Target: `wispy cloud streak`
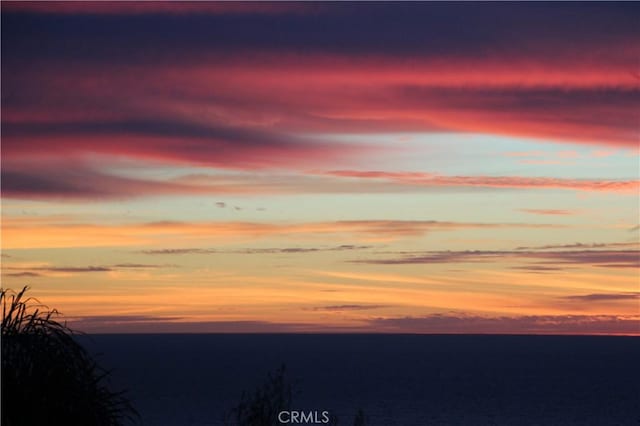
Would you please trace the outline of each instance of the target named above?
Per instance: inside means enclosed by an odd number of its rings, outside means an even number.
[[[228,222],[187,222],[171,221],[113,225],[85,224],[52,218],[48,223],[42,218],[35,220],[25,220],[6,218],[3,222],[3,248],[74,247],[101,246],[119,246],[156,244],[170,237],[177,241],[185,243],[197,241],[220,241],[232,238],[257,239],[272,236],[286,237],[298,235],[305,235],[317,237],[328,237],[342,234],[351,238],[356,237],[368,241],[382,241],[418,237],[433,231],[452,231],[464,229],[534,229],[563,228],[553,224],[451,222],[426,220],[418,221],[388,220],[360,220],[325,222],[292,223]],[[349,245],[344,245],[341,250],[354,249]]]
[[[256,254],[260,255],[267,254],[298,254],[322,252],[361,250],[369,249],[375,247],[368,245],[341,245],[333,247],[294,247],[272,248],[249,248],[229,250],[230,249],[202,248],[180,248],[154,249],[142,250],[141,253],[153,255],[175,255],[198,254]]]
[[[640,299],[640,292],[631,292],[629,293],[601,293],[581,295],[575,295],[565,296],[563,299],[571,301],[588,302],[611,301],[623,300],[621,301],[631,300],[631,301]]]
[[[384,265],[462,263],[493,262],[508,260],[512,261],[523,260],[533,260],[539,263],[535,265],[526,265],[520,268],[528,269],[534,272],[549,271],[566,266],[595,266],[611,268],[640,268],[640,250],[584,250],[562,251],[525,251],[521,250],[499,251],[436,251],[417,253],[396,258],[376,259],[365,259],[353,260],[352,262]]]
[[[413,172],[400,172],[341,170],[326,172],[330,175],[364,180],[373,179],[389,180],[397,184],[418,187],[428,187],[449,186],[503,188],[534,189],[556,189],[588,191],[622,192],[636,194],[640,188],[640,180],[623,180],[617,181],[555,178],[539,177],[497,176],[447,176]]]
[[[640,180],[608,180],[549,178],[527,178],[515,176],[449,176],[411,172],[341,171],[265,175],[252,172],[233,174],[208,175],[204,174],[189,174],[163,180],[135,177],[100,171],[98,167],[76,161],[51,162],[46,164],[35,161],[8,161],[2,167],[2,196],[9,198],[79,201],[113,199],[124,199],[159,196],[200,195],[253,195],[286,194],[405,193],[409,191],[438,191],[449,188],[468,188],[540,190],[562,190],[610,193],[632,195],[640,189]],[[523,212],[544,215],[567,215],[576,213],[569,210],[539,209],[524,209]],[[215,203],[220,209],[227,206],[223,203]]]
[[[371,320],[371,326],[387,332],[442,333],[476,333],[499,334],[619,334],[640,335],[640,316],[592,315],[542,315],[503,317],[489,317],[469,315],[443,314],[436,314],[419,317],[412,316],[392,318],[380,318]]]
[[[343,311],[355,311],[372,310],[386,308],[390,305],[384,305],[350,304],[346,304],[344,305],[333,305],[313,308],[313,310],[342,312]]]
[[[170,265],[140,264],[131,263],[123,263],[107,266],[33,266],[25,267],[19,266],[3,265],[2,270],[20,270],[21,272],[4,274],[7,276],[16,277],[35,277],[42,276],[42,273],[69,273],[73,274],[82,273],[92,273],[109,272],[118,270],[135,269],[151,269],[165,267]]]
[[[94,316],[73,318],[70,322],[72,326],[93,332],[103,332],[119,325],[128,325],[122,332],[200,332],[245,333],[267,332],[278,333],[304,332],[335,333],[406,333],[429,334],[529,334],[596,335],[603,334],[640,335],[640,317],[624,315],[544,315],[491,317],[452,313],[421,316],[389,317],[370,318],[361,323],[339,325],[268,321],[191,321],[187,318],[171,317],[137,316]]]
[[[552,209],[520,209],[520,211],[527,213],[541,215],[571,215],[576,214],[576,212],[572,210]]]

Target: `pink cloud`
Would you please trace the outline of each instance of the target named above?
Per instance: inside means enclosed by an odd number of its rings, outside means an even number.
[[[388,180],[400,185],[420,187],[452,187],[456,186],[471,187],[506,188],[555,189],[586,191],[600,191],[636,194],[640,187],[640,180],[623,180],[619,181],[607,180],[569,179],[559,178],[504,176],[454,176],[436,175],[424,173],[402,173],[375,171],[340,170],[327,172],[327,175],[366,180],[370,178]]]
[[[234,127],[203,126],[197,123],[165,121],[159,119],[150,121],[80,122],[66,125],[48,124],[26,124],[7,126],[3,142],[3,159],[24,162],[34,158],[44,162],[45,156],[53,165],[67,158],[99,154],[179,164],[206,165],[232,169],[289,168],[311,167],[331,163],[347,163],[348,159],[363,155],[367,150],[374,151],[372,147],[365,145],[347,145],[263,130],[256,130]]]
[[[573,215],[577,213],[575,210],[550,209],[520,209],[520,211],[527,213],[541,215]]]
[[[618,152],[615,150],[595,150],[591,152],[591,156],[597,158],[602,158],[609,157],[616,154]]]
[[[170,179],[153,179],[123,175],[100,167],[101,163],[108,164],[113,160],[112,155],[89,162],[71,157],[65,160],[35,158],[30,160],[5,159],[2,170],[2,196],[9,198],[66,200],[86,200],[119,199],[164,195],[247,194],[343,194],[366,193],[399,193],[418,190],[427,191],[436,188],[489,188],[548,189],[636,194],[640,185],[639,181],[606,181],[554,178],[530,178],[511,176],[449,176],[418,172],[395,172],[342,170],[325,172],[317,171],[263,175],[259,170],[240,173],[216,174],[196,173],[174,177]],[[163,161],[199,162],[224,167],[232,163],[236,166],[256,169],[280,165],[274,161],[288,162],[304,155],[304,147],[298,152],[283,153],[281,158],[241,156],[245,148],[237,146],[237,153],[230,151],[224,156],[215,157],[215,150],[200,150],[201,158],[194,157],[188,150],[180,157],[181,151],[174,152],[172,157],[154,158]],[[576,211],[556,209],[521,209],[525,213],[551,215],[576,214]],[[334,154],[327,150],[311,158],[300,159],[301,164],[326,160],[331,155],[338,155],[342,148],[338,148]],[[137,146],[133,151],[144,153],[147,147]],[[117,145],[111,154],[117,154]]]
[[[363,148],[343,143],[339,145],[292,135],[359,132],[448,131],[520,136],[608,146],[636,147],[638,131],[633,111],[639,106],[633,94],[638,82],[623,68],[610,68],[610,63],[587,68],[590,73],[576,73],[576,63],[543,63],[535,67],[518,60],[506,62],[490,58],[480,63],[471,59],[453,58],[440,60],[390,61],[386,58],[351,58],[343,56],[257,53],[253,55],[210,53],[167,66],[155,67],[153,62],[117,65],[87,63],[70,70],[65,65],[36,58],[32,67],[7,68],[3,74],[3,84],[20,92],[21,103],[3,102],[3,158],[37,153],[62,156],[98,152],[179,162],[197,162],[232,168],[288,165],[296,169],[313,159],[317,163],[334,164],[336,160]]]
[[[581,155],[577,152],[572,150],[563,150],[565,151],[560,151],[555,154],[560,158],[567,159],[572,159],[577,158]]]

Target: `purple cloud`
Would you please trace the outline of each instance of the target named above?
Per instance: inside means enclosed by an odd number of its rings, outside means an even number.
[[[343,305],[333,305],[313,308],[313,310],[334,311],[352,311],[369,310],[385,308],[389,307],[391,305],[377,305],[355,304],[347,304]]]
[[[503,259],[524,260],[535,260],[538,266],[559,265],[582,265],[612,268],[640,268],[640,250],[589,250],[567,251],[546,251],[542,252],[514,250],[508,251],[487,251],[477,250],[475,251],[441,251],[419,252],[412,254],[405,254],[399,258],[352,260],[351,263],[361,263],[387,265],[418,264],[458,263],[477,262],[490,262]],[[526,265],[520,269],[531,267]],[[542,271],[538,267],[536,271]]]
[[[411,316],[392,318],[378,318],[370,320],[370,327],[386,332],[421,333],[457,333],[506,334],[629,334],[636,335],[640,334],[640,316],[590,315],[540,315],[509,317],[487,317],[470,315],[442,314],[415,317]]]
[[[576,295],[566,296],[561,299],[572,301],[582,301],[593,302],[604,301],[627,300],[636,300],[640,299],[640,292],[632,292],[630,293],[600,293],[581,295]]]

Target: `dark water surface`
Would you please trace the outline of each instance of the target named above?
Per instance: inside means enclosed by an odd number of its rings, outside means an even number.
[[[222,425],[222,417],[239,401],[242,390],[252,390],[262,383],[267,373],[286,363],[288,377],[294,386],[293,409],[329,411],[340,418],[339,426],[352,425],[355,412],[361,407],[374,426],[466,425],[640,425],[640,337],[552,336],[410,335],[249,335],[189,334],[124,335],[83,335],[82,342],[93,353],[101,353],[98,358],[102,365],[113,370],[112,384],[126,389],[147,426]]]

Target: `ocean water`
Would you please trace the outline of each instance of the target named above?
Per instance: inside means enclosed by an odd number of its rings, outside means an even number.
[[[310,411],[328,411],[339,418],[339,425],[352,425],[357,410],[361,408],[368,418],[368,425],[381,426],[461,425],[640,425],[640,337],[434,335],[327,335],[167,334],[145,335],[122,334],[82,336],[81,343],[97,356],[100,364],[112,371],[111,384],[118,389],[126,388],[145,425],[156,426],[223,425],[223,418],[239,401],[243,390],[251,391],[261,384],[268,373],[285,363],[287,377],[294,390],[292,409]]]

